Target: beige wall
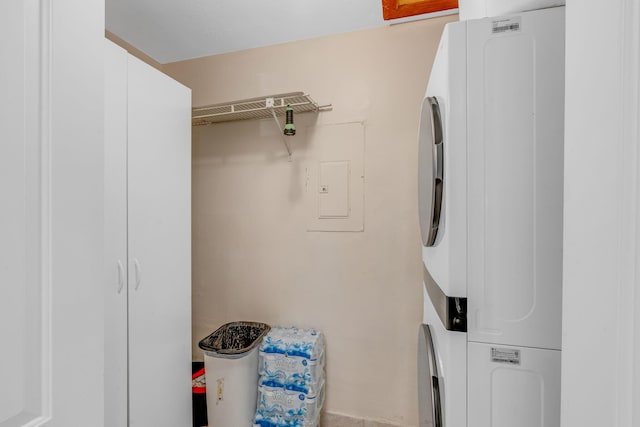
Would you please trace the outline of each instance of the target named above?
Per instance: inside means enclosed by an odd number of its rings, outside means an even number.
[[[293,159],[290,163],[271,121],[235,122],[194,129],[193,164],[193,320],[194,358],[203,357],[196,342],[227,321],[254,320],[271,324],[313,326],[325,332],[327,340],[327,411],[408,426],[417,426],[416,341],[422,314],[421,255],[417,216],[416,158],[419,109],[443,25],[458,17],[452,16],[163,65],[163,70],[193,89],[193,101],[195,106],[292,91],[307,91],[319,104],[333,103],[332,111],[295,116],[300,134],[292,138]],[[365,185],[364,232],[306,232],[305,167],[320,147],[309,146],[309,124],[318,126],[355,121],[365,122]]]

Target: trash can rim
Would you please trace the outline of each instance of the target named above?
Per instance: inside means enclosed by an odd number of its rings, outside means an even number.
[[[199,347],[211,356],[231,357],[233,358],[238,357],[249,352],[258,346],[258,345],[267,333],[271,330],[271,326],[265,323],[250,321],[235,321],[224,324],[199,342]],[[259,329],[261,330],[259,335],[254,339],[250,345],[239,349],[234,349],[216,348],[208,345],[207,340],[233,326],[246,326]]]

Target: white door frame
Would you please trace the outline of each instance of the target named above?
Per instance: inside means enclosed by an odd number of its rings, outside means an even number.
[[[638,146],[640,67],[640,6],[637,0],[568,0],[567,5],[566,114],[563,325],[562,426],[567,427],[603,426],[636,427],[640,421],[640,291],[639,285],[640,251],[640,152]]]
[[[104,351],[102,250],[103,232],[103,70],[104,0],[3,0],[0,4],[0,142],[0,198],[0,336],[2,343],[0,362],[0,427],[103,425],[103,355]]]
[[[619,416],[617,426],[637,426],[640,421],[640,258],[640,151],[639,147],[640,105],[640,3],[636,0],[624,0],[622,4],[621,17],[623,33],[621,37],[622,62],[621,125],[620,159],[622,171],[621,175],[620,236],[620,276],[618,284],[618,313],[619,335],[618,362],[615,374],[618,387],[616,391],[618,405],[616,412]]]

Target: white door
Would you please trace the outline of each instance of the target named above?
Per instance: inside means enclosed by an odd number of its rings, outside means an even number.
[[[129,355],[130,427],[165,427],[186,426],[191,424],[191,224],[191,140],[191,99],[190,90],[135,58],[129,56],[128,73],[128,101],[129,261]]]
[[[127,425],[128,390],[127,385],[128,356],[127,341],[127,201],[127,74],[128,52],[105,39],[105,197],[105,268],[107,280],[104,293],[105,321],[105,426],[114,427],[123,427]]]
[[[54,2],[45,0],[5,0],[0,3],[0,336],[2,343],[0,362],[0,426],[56,426],[103,425],[103,304],[102,300],[103,142],[103,90],[102,43],[104,23],[104,1],[71,0]]]

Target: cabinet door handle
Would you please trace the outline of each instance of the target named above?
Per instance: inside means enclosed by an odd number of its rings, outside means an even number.
[[[134,271],[135,279],[134,277],[135,282],[134,286],[134,290],[138,291],[141,281],[141,270],[139,262],[137,259],[134,259]]]
[[[121,293],[124,287],[125,278],[124,277],[124,269],[121,261],[119,259],[117,262],[118,277],[118,281],[117,294]]]

